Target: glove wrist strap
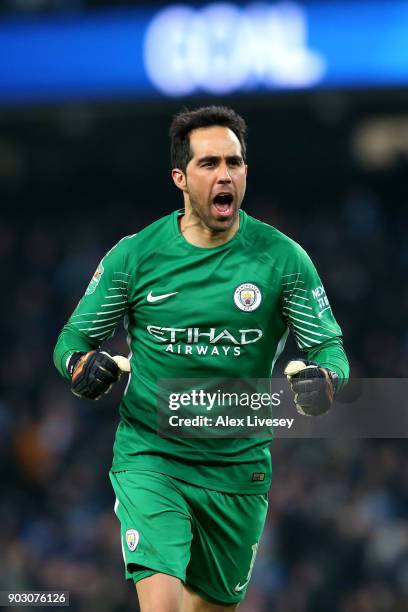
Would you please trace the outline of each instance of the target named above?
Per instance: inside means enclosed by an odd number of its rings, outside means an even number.
[[[337,391],[339,380],[339,378],[336,372],[332,370],[327,369],[327,371],[328,373],[333,386],[333,395],[335,395]]]
[[[75,369],[75,367],[81,356],[85,354],[86,353],[78,351],[73,353],[70,358],[67,366],[67,370],[70,377],[72,378],[72,375]]]

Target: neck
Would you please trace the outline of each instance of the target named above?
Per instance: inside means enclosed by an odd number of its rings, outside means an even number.
[[[199,247],[208,248],[219,246],[229,241],[239,229],[239,213],[231,227],[223,231],[215,231],[210,228],[195,214],[193,210],[186,208],[185,213],[179,220],[179,224],[180,230],[187,242]]]

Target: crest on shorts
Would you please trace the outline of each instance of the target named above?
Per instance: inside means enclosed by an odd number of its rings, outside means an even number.
[[[262,294],[258,286],[252,283],[243,283],[236,288],[234,292],[234,302],[237,307],[241,310],[247,312],[253,311],[258,308],[262,300]]]
[[[125,536],[127,545],[130,551],[134,551],[136,548],[138,544],[139,540],[139,533],[137,530],[133,529],[128,529],[126,532]]]
[[[89,295],[93,293],[99,283],[101,277],[104,271],[104,268],[101,261],[98,266],[86,290],[85,295]]]

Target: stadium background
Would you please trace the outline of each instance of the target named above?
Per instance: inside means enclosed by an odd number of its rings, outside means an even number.
[[[72,611],[125,612],[136,609],[134,590],[124,581],[117,522],[113,514],[113,497],[107,477],[121,389],[97,404],[77,401],[52,366],[52,351],[59,330],[75,306],[102,255],[122,236],[134,232],[180,205],[180,197],[170,182],[167,132],[171,116],[185,104],[191,107],[211,102],[228,104],[243,114],[249,124],[249,185],[244,207],[251,214],[270,223],[300,242],[316,263],[343,330],[353,377],[408,377],[407,305],[408,89],[391,87],[317,89],[249,95],[239,92],[221,97],[159,98],[146,102],[133,97],[112,102],[83,100],[23,105],[7,104],[0,109],[0,256],[2,276],[1,320],[0,473],[0,590],[70,590]],[[399,440],[276,440],[272,450],[275,471],[266,530],[242,612],[405,612],[408,608],[408,472],[406,431]],[[39,17],[75,6],[77,11],[95,11],[111,2],[9,0],[3,3],[0,19]],[[110,344],[125,353],[124,334],[119,334]],[[284,353],[288,358],[296,351],[292,342]]]

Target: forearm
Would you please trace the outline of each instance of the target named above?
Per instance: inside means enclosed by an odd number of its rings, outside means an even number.
[[[64,327],[58,338],[54,351],[53,357],[54,363],[59,372],[66,378],[71,379],[67,371],[67,362],[70,356],[75,352],[86,352],[97,349],[100,343],[96,340],[88,337],[80,332],[72,325],[68,323]]]
[[[318,345],[309,349],[307,352],[307,359],[314,362],[320,366],[335,371],[339,378],[338,390],[340,390],[347,382],[349,375],[349,365],[347,357],[344,350],[341,337],[333,337]]]

